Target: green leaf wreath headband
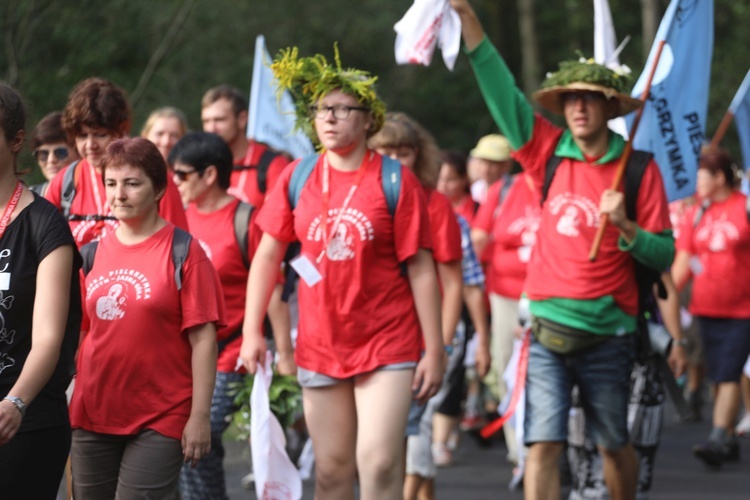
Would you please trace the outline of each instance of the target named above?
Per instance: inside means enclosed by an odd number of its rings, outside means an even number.
[[[297,47],[282,49],[274,59],[271,67],[277,82],[277,98],[285,91],[289,91],[295,106],[295,127],[303,131],[317,144],[318,139],[312,126],[310,107],[333,90],[340,90],[355,97],[370,110],[373,117],[373,127],[367,132],[371,135],[379,131],[385,121],[386,105],[377,95],[374,88],[377,78],[366,71],[350,68],[342,69],[337,43],[334,46],[334,56],[335,64],[330,64],[321,53],[311,57],[299,57]]]

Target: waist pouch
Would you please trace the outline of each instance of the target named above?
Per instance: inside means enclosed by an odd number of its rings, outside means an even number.
[[[608,336],[597,335],[593,333],[573,328],[542,318],[534,317],[532,321],[532,331],[538,342],[548,349],[559,354],[567,355],[576,353],[599,344],[607,340]]]

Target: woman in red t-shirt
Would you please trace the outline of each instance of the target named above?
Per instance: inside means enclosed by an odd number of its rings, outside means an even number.
[[[108,206],[121,225],[98,243],[86,274],[83,295],[85,301],[82,341],[78,355],[76,383],[70,407],[73,438],[71,457],[75,498],[167,498],[175,491],[182,462],[195,465],[210,449],[209,413],[216,371],[216,328],[223,326],[224,306],[218,275],[196,239],[189,239],[186,257],[174,241],[183,241],[186,234],[159,216],[158,204],[167,186],[166,164],[155,145],[143,138],[114,140],[108,147],[101,163]],[[82,249],[83,256],[90,255],[92,245]]]
[[[100,78],[89,78],[81,82],[72,90],[62,116],[62,127],[75,146],[81,160],[70,164],[51,180],[45,196],[52,204],[61,209],[68,220],[77,245],[81,247],[88,242],[97,240],[117,228],[119,222],[108,207],[102,181],[102,162],[107,146],[115,140],[126,137],[130,131],[132,116],[125,91],[108,81]],[[168,178],[165,192],[158,208],[160,216],[187,232],[188,227],[183,205],[172,178]]]
[[[296,169],[308,163],[293,162],[281,175],[259,213],[257,223],[264,232],[251,266],[240,356],[249,372],[254,374],[267,353],[262,331],[263,316],[289,241],[301,241],[301,256],[292,264],[300,275],[299,298],[300,318],[295,357],[303,395],[306,422],[312,439],[316,466],[316,498],[352,498],[357,476],[362,499],[402,499],[403,439],[412,391],[418,390],[416,398],[424,402],[438,390],[442,378],[443,360],[435,267],[429,251],[430,243],[425,203],[419,182],[408,169],[400,169],[400,190],[395,210],[391,213],[382,182],[383,157],[367,148],[367,138],[383,125],[385,106],[372,89],[373,80],[364,71],[342,70],[339,63],[330,66],[323,56],[298,58],[296,50],[283,51],[272,66],[282,89],[290,89],[297,109],[297,125],[309,131],[323,149],[303,185],[296,192],[290,184]],[[420,329],[423,335],[426,354],[420,359]]]
[[[736,166],[726,152],[719,150],[703,151],[699,167],[696,190],[698,199],[703,201],[691,207],[684,218],[676,245],[677,251],[672,271],[675,282],[679,288],[693,274],[693,288],[689,311],[698,319],[708,377],[716,384],[712,431],[707,442],[695,446],[693,450],[695,455],[709,465],[717,466],[726,461],[736,461],[739,457],[739,448],[734,432],[734,422],[738,412],[740,396],[739,383],[744,365],[750,353],[750,269],[747,265],[747,257],[750,253],[750,229],[747,197],[735,188]]]
[[[437,183],[437,191],[445,195],[450,200],[456,214],[461,215],[467,222],[471,226],[474,217],[480,205],[471,196],[467,171],[467,156],[463,153],[457,150],[447,150],[442,152],[441,163]]]

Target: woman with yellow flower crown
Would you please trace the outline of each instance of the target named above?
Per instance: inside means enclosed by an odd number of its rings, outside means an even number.
[[[266,351],[261,322],[288,242],[301,241],[301,255],[291,263],[300,276],[300,323],[295,354],[280,352],[279,365],[285,373],[296,370],[302,388],[306,420],[313,444],[316,464],[316,498],[354,498],[354,479],[358,477],[361,499],[400,499],[402,494],[404,449],[403,439],[411,395],[424,402],[438,391],[443,374],[443,350],[440,335],[439,299],[424,197],[420,183],[409,170],[367,148],[367,139],[382,127],[386,108],[373,89],[376,78],[361,70],[342,69],[337,50],[334,65],[320,55],[301,59],[296,48],[282,51],[271,66],[279,83],[279,91],[289,90],[296,104],[297,124],[319,145],[321,153],[293,163],[286,169],[258,215],[257,223],[264,232],[250,270],[241,359],[249,372],[254,374]]]

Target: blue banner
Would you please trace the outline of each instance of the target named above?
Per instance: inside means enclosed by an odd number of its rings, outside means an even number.
[[[666,40],[653,80],[649,98],[645,106],[640,124],[633,141],[634,149],[652,152],[661,171],[669,202],[694,194],[697,168],[705,137],[714,32],[713,0],[672,0],[662,20],[643,72],[634,87],[632,95],[639,98],[643,92],[660,42]],[[634,118],[632,114],[627,117],[629,130]]]
[[[275,149],[289,153],[296,159],[315,152],[313,145],[309,139],[304,133],[294,130],[295,115],[291,96],[285,92],[280,101],[276,97],[274,77],[269,65],[271,58],[266,48],[263,35],[259,35],[256,39],[253,73],[249,104],[247,137],[266,144]]]

